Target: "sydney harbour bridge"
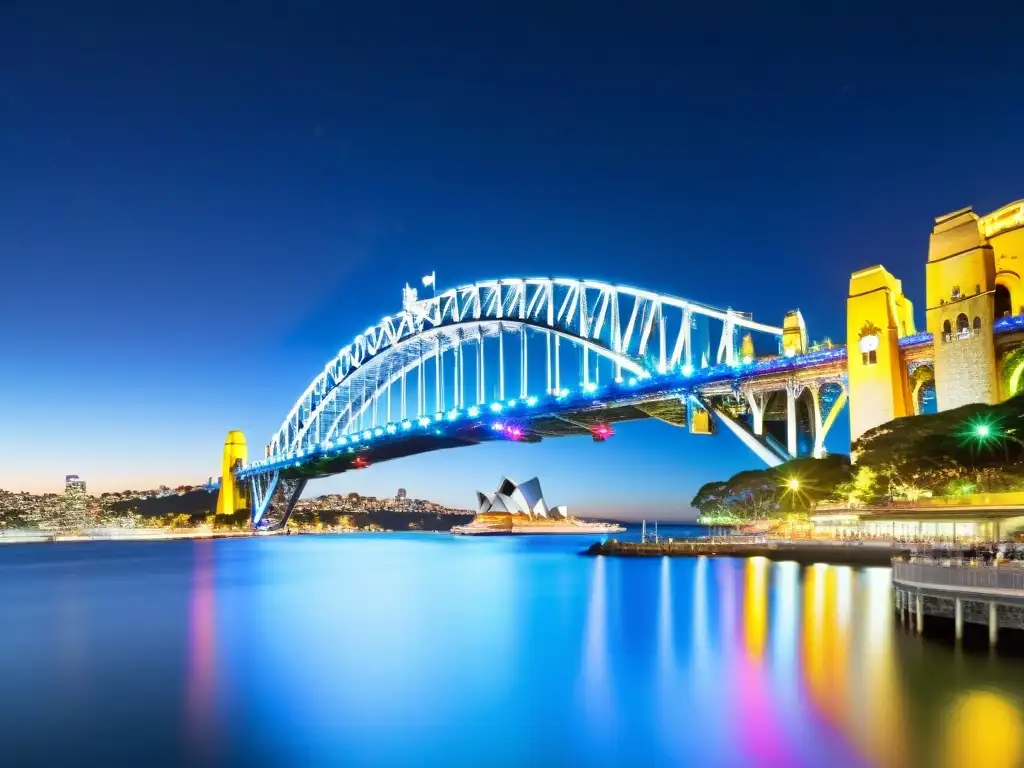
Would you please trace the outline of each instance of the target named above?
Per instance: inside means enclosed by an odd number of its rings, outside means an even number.
[[[258,459],[248,460],[242,433],[230,432],[224,451],[219,513],[250,509],[254,527],[273,528],[283,525],[308,481],[410,455],[492,441],[532,442],[579,434],[603,442],[618,423],[651,417],[705,436],[727,430],[771,467],[796,456],[823,456],[825,437],[848,402],[852,437],[895,417],[919,414],[929,392],[943,409],[967,402],[991,402],[1014,394],[1024,366],[1024,300],[1017,276],[998,270],[1000,249],[1008,235],[1024,243],[1024,200],[982,218],[968,208],[937,219],[929,250],[927,331],[918,332],[900,282],[879,265],[852,274],[847,302],[847,343],[811,345],[800,311],[779,312],[778,325],[760,322],[748,314],[642,289],[582,279],[554,278],[507,278],[451,288],[425,298],[406,285],[401,310],[369,327],[332,358],[296,401]]]

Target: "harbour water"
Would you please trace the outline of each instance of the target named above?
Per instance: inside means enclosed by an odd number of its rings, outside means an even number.
[[[6,765],[508,765],[896,766],[1019,765],[1024,755],[1024,662],[1013,654],[964,651],[900,627],[891,609],[890,570],[733,559],[621,559],[578,556],[594,537],[483,538],[422,534],[371,534],[198,541],[41,544],[0,547],[0,604],[5,615],[0,640],[0,756]]]

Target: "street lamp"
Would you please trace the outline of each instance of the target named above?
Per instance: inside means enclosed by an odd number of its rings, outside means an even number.
[[[787,480],[787,486],[790,490],[795,491],[799,490],[800,486],[800,481],[796,478],[791,478]]]
[[[995,428],[991,423],[979,420],[973,423],[971,430],[971,434],[981,442],[984,443],[992,439],[997,440],[1007,439],[1020,445],[1024,446],[1024,441],[1014,435],[1010,434],[1005,431]]]

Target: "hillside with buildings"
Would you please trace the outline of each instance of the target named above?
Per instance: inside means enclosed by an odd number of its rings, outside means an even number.
[[[248,514],[243,512],[232,516],[215,516],[217,493],[202,486],[161,487],[153,490],[135,490],[89,495],[85,481],[73,474],[66,477],[64,494],[35,494],[0,490],[0,531],[36,531],[57,534],[80,534],[99,529],[128,529],[145,528],[183,530],[205,527],[221,530],[245,530],[248,526]],[[407,530],[447,530],[472,518],[470,513],[422,499],[409,498],[405,489],[399,489],[394,498],[380,498],[353,493],[325,495],[298,501],[288,527],[296,531]]]

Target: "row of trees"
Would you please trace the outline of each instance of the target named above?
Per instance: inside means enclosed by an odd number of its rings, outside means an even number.
[[[822,459],[796,459],[775,468],[740,472],[727,480],[704,484],[690,503],[708,520],[757,521],[795,513],[804,513],[821,501],[878,504],[893,500],[914,500],[922,496],[949,496],[972,493],[1024,490],[1024,394],[994,406],[970,405],[939,413],[893,420],[866,433],[853,444],[855,464],[846,456],[835,455]]]

